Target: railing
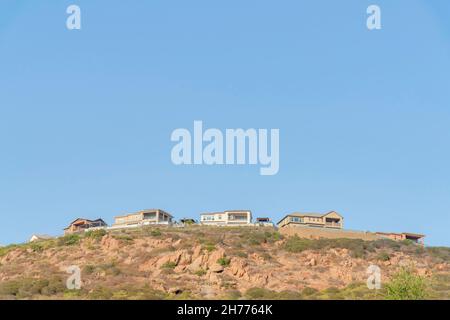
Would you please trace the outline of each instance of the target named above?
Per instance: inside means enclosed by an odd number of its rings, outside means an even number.
[[[326,221],[325,226],[332,227],[341,227],[341,223],[333,222],[327,222]]]
[[[238,221],[246,221],[248,219],[247,216],[231,216],[230,214],[229,219],[229,220]]]

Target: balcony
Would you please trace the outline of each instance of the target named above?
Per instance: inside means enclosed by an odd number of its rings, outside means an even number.
[[[342,226],[343,225],[339,222],[325,222],[325,227],[334,228],[341,228]]]
[[[249,218],[245,215],[229,215],[229,216],[228,220],[231,221],[247,221],[248,219]]]

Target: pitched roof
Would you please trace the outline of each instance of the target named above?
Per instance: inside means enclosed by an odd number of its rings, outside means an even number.
[[[33,237],[37,237],[35,238],[46,240],[52,239],[55,238],[49,235],[43,234],[33,234],[31,238]]]
[[[292,213],[287,215],[287,216],[304,217],[322,217],[326,214],[314,213],[305,213],[296,212]]]
[[[99,218],[95,220],[93,220],[82,218],[78,218],[74,220],[69,224],[69,226],[65,228],[64,229],[64,230],[68,229],[72,225],[79,220],[82,220],[87,222],[88,223],[99,222],[103,222],[106,226],[106,222],[103,219]]]
[[[342,217],[340,214],[335,211],[332,210],[325,213],[307,213],[295,212],[285,215],[277,224],[279,223],[287,217],[289,216],[298,217],[315,217],[320,218],[325,216],[331,213],[335,213],[341,217]]]

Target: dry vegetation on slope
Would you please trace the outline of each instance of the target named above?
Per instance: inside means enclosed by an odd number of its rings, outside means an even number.
[[[0,248],[0,299],[240,299],[366,299],[403,298],[394,294],[412,281],[421,293],[414,293],[408,298],[429,298],[448,299],[450,295],[450,248],[422,248],[407,242],[401,243],[385,240],[369,242],[345,239],[329,240],[311,240],[295,238],[284,238],[272,228],[222,228],[193,226],[185,228],[147,228],[107,233],[103,231],[90,232],[82,236],[74,235],[43,242]],[[379,265],[382,271],[383,290],[368,290],[365,283],[367,278],[366,269],[371,264]],[[64,286],[68,275],[65,271],[70,265],[78,265],[82,271],[82,290],[70,291]]]

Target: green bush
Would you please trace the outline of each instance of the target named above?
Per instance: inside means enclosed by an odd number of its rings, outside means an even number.
[[[157,237],[162,235],[161,231],[158,229],[154,229],[156,230],[151,230],[150,235],[154,237]]]
[[[345,238],[333,239],[320,239],[314,240],[303,238],[297,236],[293,236],[288,238],[284,245],[284,249],[289,252],[298,253],[307,250],[317,250],[334,248],[338,248],[345,249],[349,250],[351,256],[355,258],[363,258],[366,252],[371,252],[375,251],[375,246],[374,242],[366,241],[359,239],[349,239]]]
[[[98,300],[110,300],[113,296],[113,290],[109,288],[101,287],[97,287],[99,288],[96,288],[89,293],[89,299]]]
[[[300,292],[294,291],[284,290],[286,291],[279,292],[277,295],[277,300],[299,300],[303,299],[302,295]]]
[[[402,240],[401,243],[406,246],[414,245],[415,243],[415,242],[409,239],[404,239],[406,240]]]
[[[217,260],[217,263],[224,267],[226,267],[230,265],[231,259],[226,257],[222,257]]]
[[[216,248],[214,244],[208,243],[204,245],[203,244],[203,249],[208,250],[206,251],[211,252],[215,250]]]
[[[173,269],[178,265],[174,262],[168,262],[164,263],[161,267],[161,269]]]
[[[76,234],[70,234],[59,238],[58,241],[58,245],[61,246],[69,246],[77,244],[80,242],[80,235]]]
[[[247,232],[240,235],[244,240],[247,244],[254,246],[260,245],[266,243],[272,243],[276,241],[281,239],[281,235],[277,232],[265,231],[256,231],[252,230],[254,231]]]
[[[318,290],[310,287],[305,287],[302,291],[302,295],[306,296],[310,296],[315,294],[319,291]]]
[[[248,253],[247,253],[243,251],[238,251],[234,252],[234,255],[238,257],[245,258],[249,257],[248,256]]]
[[[61,278],[57,277],[53,277],[49,279],[38,279],[24,278],[7,281],[0,283],[0,296],[9,296],[14,297],[20,299],[30,298],[36,295],[40,295],[49,297],[56,295],[65,291],[65,287]]]
[[[44,246],[40,243],[34,242],[30,244],[30,247],[33,252],[40,252],[44,251]]]
[[[0,257],[4,256],[5,255],[11,251],[15,249],[19,248],[19,245],[13,244],[11,245],[9,245],[4,247],[0,247]]]
[[[122,234],[117,234],[113,235],[114,238],[120,241],[121,241],[126,244],[132,244],[134,242],[134,238],[130,235],[125,233],[120,233]]]
[[[391,281],[385,285],[386,290],[386,294],[385,298],[391,300],[421,300],[426,298],[427,294],[427,285],[425,279],[422,277],[413,273],[410,269],[402,268],[398,273],[394,275]]]
[[[380,261],[389,261],[390,259],[390,255],[385,251],[383,251],[378,254],[377,259]]]
[[[225,299],[228,300],[238,300],[242,296],[240,291],[236,290],[229,290],[226,292]]]
[[[284,249],[289,252],[297,253],[310,249],[312,249],[313,243],[312,241],[308,239],[300,238],[297,236],[293,236],[295,237],[289,237],[284,246]]]
[[[245,292],[245,297],[248,299],[259,300],[268,299],[272,299],[272,300],[277,298],[277,293],[274,291],[263,288],[254,287],[249,289]]]
[[[90,238],[97,240],[101,239],[101,238],[107,234],[107,231],[104,229],[97,229],[99,230],[94,230],[88,231],[85,233],[85,237]]]
[[[196,271],[195,274],[196,275],[200,277],[205,275],[207,273],[204,269],[200,269]]]

